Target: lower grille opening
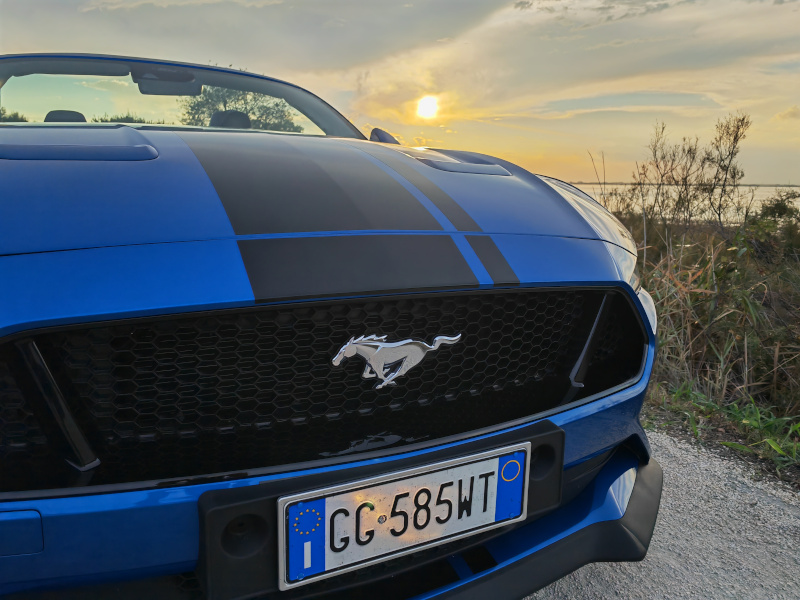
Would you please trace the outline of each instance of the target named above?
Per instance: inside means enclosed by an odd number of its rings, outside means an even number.
[[[33,337],[101,465],[92,471],[90,485],[179,478],[256,469],[398,448],[528,418],[559,406],[568,398],[584,398],[630,381],[641,371],[646,344],[645,333],[629,299],[619,291],[598,289],[580,290],[561,288],[454,294],[257,307],[166,318],[152,318],[50,331]],[[3,402],[0,490],[45,489],[73,484],[58,468],[11,481],[7,475],[12,464],[28,470],[35,457],[46,456],[52,443],[38,434],[23,406],[24,394],[14,387],[11,367],[0,366],[0,396]],[[330,361],[351,337],[384,335],[389,343],[413,338],[431,345],[436,336],[460,336],[460,340],[429,352],[421,363],[396,380],[396,385],[376,389],[377,378],[363,379],[366,362],[354,355],[335,368]],[[572,393],[570,375],[584,348],[606,293],[610,302],[578,394]],[[9,449],[22,438],[29,449],[12,457]]]
[[[61,449],[54,439],[53,432],[43,426],[49,425],[47,415],[41,413],[29,399],[20,379],[14,373],[19,370],[19,364],[11,353],[0,348],[0,491],[23,491],[68,481],[63,475],[68,475],[69,469],[59,455]]]

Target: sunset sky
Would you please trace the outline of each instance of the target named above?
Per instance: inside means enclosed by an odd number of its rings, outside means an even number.
[[[369,127],[383,127],[407,144],[473,150],[507,158],[531,170],[571,181],[589,181],[595,179],[588,153],[605,154],[608,181],[628,180],[636,160],[641,160],[654,123],[665,121],[674,141],[688,134],[709,140],[716,120],[737,109],[750,113],[753,122],[740,159],[749,183],[800,184],[800,0],[408,0],[282,0],[0,0],[0,54],[59,51],[105,53],[234,66],[295,82],[325,98],[368,134]],[[424,110],[426,119],[417,110],[422,97]]]

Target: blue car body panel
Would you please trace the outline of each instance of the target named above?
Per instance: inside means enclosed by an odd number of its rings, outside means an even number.
[[[636,380],[597,398],[570,403],[539,415],[565,431],[564,469],[573,468],[624,444],[639,451],[641,462],[649,459],[649,447],[638,418],[655,357],[656,339],[647,310],[606,244],[636,253],[629,235],[609,213],[569,185],[539,178],[507,162],[473,153],[411,149],[354,139],[327,139],[251,133],[184,132],[115,126],[0,127],[0,343],[48,328],[308,300],[322,301],[426,293],[518,288],[615,288],[630,299],[642,323],[646,341],[645,361]],[[179,573],[196,568],[200,546],[198,498],[207,491],[245,487],[320,472],[342,472],[366,464],[382,464],[389,473],[397,460],[431,454],[466,443],[462,440],[414,451],[316,468],[172,487],[26,497],[0,494],[0,594],[29,589]],[[461,581],[421,597],[443,595],[537,552],[590,525],[624,518],[640,461],[629,454],[615,454],[578,498],[547,516],[498,536],[486,545],[498,565],[478,575],[456,564]],[[330,283],[312,270],[295,275],[319,284],[313,297],[297,286],[284,286],[262,263],[288,253],[285,260],[313,266],[320,241],[330,242],[331,253],[362,247],[364,255],[385,253],[389,274],[408,271],[409,284],[393,290],[375,271],[360,273],[334,262]],[[303,167],[273,173],[282,192],[263,201],[260,174],[239,164],[220,164],[244,138],[250,153],[292,154]],[[491,175],[434,169],[427,161],[443,160],[502,166]],[[420,243],[445,249],[453,252],[436,264],[434,257],[405,251]],[[304,202],[340,212],[329,228]],[[367,199],[378,181],[393,199],[378,206]],[[468,439],[491,439],[521,426],[509,425]],[[441,286],[435,273],[414,278],[433,264],[441,273]],[[299,197],[285,192],[298,186],[307,191]],[[347,174],[362,173],[368,183]]]
[[[85,147],[122,144],[122,137],[127,145],[151,144],[158,149],[159,158],[144,161],[48,160],[0,160],[0,176],[3,182],[3,201],[0,205],[0,255],[100,247],[230,238],[233,231],[218,196],[201,166],[184,142],[173,132],[152,131],[144,134],[127,127],[111,127],[82,131],[78,128],[48,128],[33,132],[28,145],[63,145],[63,140],[75,136],[73,144]],[[0,130],[0,144],[18,143],[27,131],[9,127]]]
[[[36,327],[43,327],[90,321],[170,313],[180,311],[235,307],[253,304],[253,295],[236,243],[229,240],[99,248],[61,252],[50,252],[0,257],[0,279],[8,293],[0,297],[0,334],[5,335]]]

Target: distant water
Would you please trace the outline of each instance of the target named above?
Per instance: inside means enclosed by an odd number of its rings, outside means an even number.
[[[766,199],[773,197],[778,189],[791,189],[800,192],[800,185],[785,186],[763,185],[756,185],[752,186],[742,185],[740,187],[743,192],[748,193],[752,192],[755,196],[755,204],[758,205]],[[594,198],[599,198],[601,189],[598,184],[584,183],[575,183],[574,185]],[[612,190],[616,189],[621,191],[628,187],[628,185],[620,184],[606,184],[606,193],[610,194]]]

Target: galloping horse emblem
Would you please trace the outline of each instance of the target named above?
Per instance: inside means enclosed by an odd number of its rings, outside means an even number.
[[[344,359],[358,355],[365,360],[366,366],[362,374],[362,379],[380,379],[374,389],[380,389],[386,386],[395,386],[397,378],[405,374],[420,363],[429,351],[436,350],[443,344],[453,345],[461,339],[461,334],[454,336],[436,336],[431,346],[423,341],[408,339],[397,342],[386,342],[386,335],[371,335],[352,338],[340,348],[337,354],[332,360],[332,364],[338,367]]]

